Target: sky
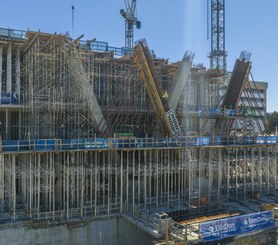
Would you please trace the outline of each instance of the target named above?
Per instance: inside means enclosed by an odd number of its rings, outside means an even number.
[[[124,0],[1,0],[0,28],[39,31],[53,33],[64,33],[68,32],[75,37],[85,34],[84,39],[91,39],[95,38],[99,41],[107,41],[110,46],[123,47],[125,40],[124,35],[125,25],[124,20],[120,14],[120,9],[125,8]],[[226,40],[225,44],[228,55],[227,60],[228,70],[232,71],[235,61],[239,56],[241,51],[246,50],[252,53],[251,59],[252,63],[252,74],[255,80],[268,82],[268,89],[267,112],[278,111],[278,81],[277,77],[278,71],[278,30],[277,26],[278,20],[278,0],[226,0]],[[170,62],[181,60],[185,51],[189,50],[195,53],[194,64],[202,64],[209,68],[209,60],[207,56],[210,51],[210,42],[207,38],[207,0],[137,0],[137,17],[142,23],[142,28],[134,33],[135,39],[146,38],[149,46],[160,58],[168,58]],[[72,30],[72,5],[75,5],[74,18],[74,30]]]

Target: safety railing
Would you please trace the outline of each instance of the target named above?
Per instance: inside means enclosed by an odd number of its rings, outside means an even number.
[[[247,145],[261,145],[278,144],[277,136],[270,136],[226,137],[214,136],[216,137],[190,137],[156,138],[136,138],[132,137],[128,138],[93,138],[71,139],[47,139],[25,140],[3,140],[1,147],[2,152],[25,151],[36,151],[75,150],[114,149],[137,148],[172,148],[195,147],[218,146]]]
[[[122,47],[120,47],[122,48],[109,46],[107,42],[99,41],[95,41],[87,45],[88,41],[81,40],[80,43],[84,49],[107,52],[112,52],[117,56],[123,56],[128,54],[132,54],[132,50],[130,48]],[[23,40],[27,39],[27,35],[28,31],[5,28],[0,28],[0,38],[19,40]],[[153,50],[150,50],[152,57],[155,57],[155,54]]]
[[[229,109],[211,108],[199,109],[187,107],[183,108],[188,111],[190,113],[194,113],[197,115],[195,116],[206,117],[228,117],[226,118],[232,117],[230,118],[237,117],[253,117],[258,116],[255,110],[248,109],[248,110],[233,109]]]
[[[19,30],[12,29],[0,28],[0,38],[17,39],[26,39],[26,35],[27,31]]]
[[[132,50],[128,48],[123,47],[119,48],[117,47],[113,47],[109,46],[107,42],[99,41],[95,41],[90,44],[87,44],[88,42],[81,40],[83,41],[80,41],[81,46],[86,49],[91,50],[107,52],[112,52],[117,56],[123,56],[128,54],[132,54]]]

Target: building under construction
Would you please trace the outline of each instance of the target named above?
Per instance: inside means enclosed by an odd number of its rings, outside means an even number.
[[[251,75],[251,65],[249,53],[242,53],[230,74],[218,69],[207,69],[200,65],[193,65],[194,55],[188,51],[180,62],[172,63],[156,56],[142,39],[131,49],[110,47],[106,42],[73,40],[65,35],[6,29],[0,29],[0,86],[1,94],[0,117],[1,146],[0,163],[0,221],[7,222],[28,220],[62,222],[89,217],[123,215],[132,221],[152,224],[150,230],[159,237],[161,226],[154,217],[161,217],[162,212],[169,218],[180,220],[202,213],[214,213],[225,210],[230,200],[245,201],[255,197],[275,201],[277,189],[277,165],[278,145],[276,136],[266,136],[266,83],[254,81]]]

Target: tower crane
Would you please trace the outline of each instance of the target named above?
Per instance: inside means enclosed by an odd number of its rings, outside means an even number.
[[[126,9],[125,10],[123,9],[120,10],[120,14],[122,15],[125,20],[125,47],[131,49],[132,49],[133,45],[133,33],[134,27],[135,25],[137,29],[141,29],[141,22],[137,20],[136,13],[136,0],[131,0],[133,1],[127,0],[125,0],[125,5]]]
[[[210,68],[212,69],[216,69],[221,70],[225,72],[227,68],[226,60],[227,54],[225,50],[225,0],[212,0],[210,1],[211,5],[211,51],[209,55],[210,61]],[[208,10],[209,8],[209,4],[208,5]],[[209,0],[207,0],[208,4]]]

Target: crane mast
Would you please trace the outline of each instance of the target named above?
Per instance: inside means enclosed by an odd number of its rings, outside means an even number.
[[[123,9],[120,10],[120,14],[122,15],[125,20],[125,47],[129,49],[132,49],[133,45],[134,30],[134,26],[136,26],[138,30],[139,29],[141,28],[141,22],[137,20],[136,13],[136,0],[132,0],[131,3],[129,0],[125,0],[125,10]]]
[[[210,61],[210,68],[213,69],[217,69],[222,70],[225,72],[227,68],[226,57],[227,57],[227,53],[225,50],[225,0],[211,0],[211,51],[209,55]]]

